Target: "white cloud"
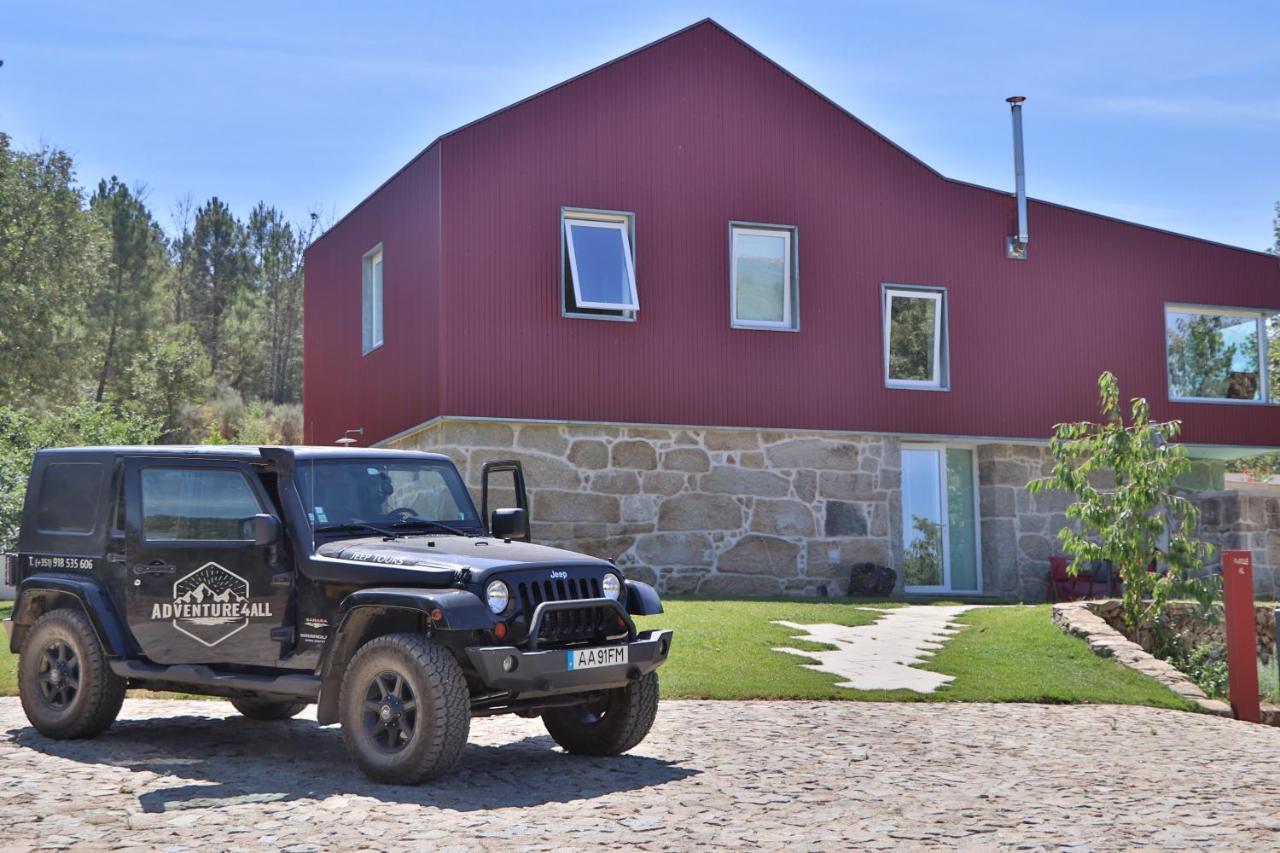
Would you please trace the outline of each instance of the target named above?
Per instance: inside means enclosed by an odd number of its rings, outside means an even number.
[[[1271,99],[1237,100],[1191,96],[1111,96],[1086,100],[1083,104],[1092,111],[1193,122],[1214,123],[1222,122],[1273,123],[1280,124],[1280,100]]]

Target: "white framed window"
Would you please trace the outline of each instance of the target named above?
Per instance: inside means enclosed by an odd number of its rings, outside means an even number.
[[[564,283],[562,309],[565,316],[634,320],[639,309],[634,256],[634,217],[630,213],[566,208],[562,210],[562,276]]]
[[[1167,304],[1165,308],[1165,339],[1169,397],[1173,401],[1275,404],[1277,394],[1271,386],[1277,378],[1270,376],[1267,353],[1278,332],[1277,311],[1263,309]]]
[[[798,329],[797,290],[795,256],[796,228],[788,226],[775,226],[730,222],[730,276],[731,324],[732,328],[793,331]]]
[[[947,356],[946,292],[943,288],[885,285],[882,289],[883,335],[885,382],[887,387],[932,390],[946,390],[949,382]]]
[[[380,244],[364,255],[362,263],[362,353],[366,354],[383,345],[384,341],[383,278],[383,254],[382,245]]]

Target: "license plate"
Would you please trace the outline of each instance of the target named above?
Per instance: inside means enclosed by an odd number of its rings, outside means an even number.
[[[616,646],[568,650],[567,655],[567,669],[571,671],[584,669],[627,664],[629,647],[625,646]]]

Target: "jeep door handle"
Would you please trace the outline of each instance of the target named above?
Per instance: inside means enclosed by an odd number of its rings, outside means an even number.
[[[139,575],[148,574],[170,574],[176,571],[176,566],[159,560],[155,560],[148,563],[138,563],[133,566],[134,573]]]

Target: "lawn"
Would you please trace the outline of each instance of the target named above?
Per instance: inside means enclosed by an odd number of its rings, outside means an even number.
[[[665,601],[665,614],[640,619],[641,627],[667,627],[676,630],[670,661],[661,669],[662,691],[665,698],[758,699],[851,699],[901,701],[965,701],[1140,704],[1187,709],[1192,706],[1148,677],[1092,654],[1081,640],[1067,636],[1051,623],[1048,605],[977,608],[959,618],[966,627],[921,668],[955,676],[955,680],[932,695],[903,691],[859,691],[835,687],[837,676],[802,668],[803,658],[773,651],[778,645],[814,651],[823,647],[793,638],[792,630],[770,623],[774,620],[856,626],[873,623],[878,614],[848,602],[793,600],[742,600],[678,599]],[[15,659],[5,644],[0,650],[0,695],[16,695]],[[0,603],[0,619],[7,616],[12,604]]]
[[[676,631],[670,660],[660,672],[665,698],[749,699],[760,698],[855,699],[889,701],[955,701],[1142,704],[1184,709],[1193,707],[1154,680],[1093,654],[1081,640],[1068,636],[1051,623],[1049,605],[987,607],[960,616],[964,628],[920,668],[955,676],[955,680],[931,695],[905,691],[861,691],[835,687],[838,676],[802,668],[803,659],[772,650],[780,646],[807,649],[822,648],[794,639],[795,631],[770,623],[777,619],[800,623],[831,623],[852,626],[870,624],[877,615],[848,602],[815,602],[791,600],[667,600],[665,614],[641,620],[643,627],[670,627]]]
[[[16,670],[17,658],[8,651],[8,638],[0,628],[0,653],[0,696],[17,695],[16,681]],[[12,609],[12,602],[0,602],[0,619],[7,619]]]

